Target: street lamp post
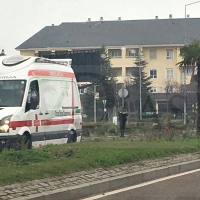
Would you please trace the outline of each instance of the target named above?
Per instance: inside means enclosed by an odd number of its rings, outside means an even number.
[[[185,65],[183,71],[184,69],[184,124],[186,124],[186,113],[187,115],[186,111],[187,113],[186,100],[186,70]],[[184,33],[184,44],[185,46],[187,42],[186,39],[187,35],[186,30],[187,30],[186,25],[187,19],[186,21],[187,17],[187,6],[189,6],[200,2],[200,1],[195,1],[197,2],[193,2],[185,5],[185,17],[184,30],[185,28]]]
[[[94,121],[96,124],[96,84],[94,84]]]
[[[185,5],[185,29],[184,34],[185,32],[184,39],[184,44],[186,44],[186,23],[187,13],[186,9],[187,11],[187,6],[189,6],[200,2],[200,1],[195,1],[197,2],[193,2]]]
[[[103,121],[105,119],[107,114],[106,103],[107,100],[102,100],[104,108],[103,110],[104,116],[103,117]]]
[[[96,85],[94,82],[94,121],[96,124]],[[103,21],[99,22],[93,25],[93,30],[95,34],[95,27],[98,25],[103,23]],[[96,46],[95,41],[95,37],[93,42],[95,43],[93,44],[94,50]]]
[[[139,68],[139,111],[140,115],[139,113],[140,119],[141,121],[142,119],[142,94],[141,96],[142,90],[142,83],[140,82],[142,82],[141,78],[142,80],[141,68],[140,63],[141,55],[140,51],[141,53],[141,48],[139,45],[139,66],[138,64]]]

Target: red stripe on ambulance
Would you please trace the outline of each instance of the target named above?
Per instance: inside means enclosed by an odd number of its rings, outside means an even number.
[[[47,120],[49,119],[45,120],[41,120],[41,126],[52,125],[58,125],[67,124],[74,123],[74,119],[70,118],[66,118],[64,119],[53,119]]]
[[[10,121],[9,126],[11,128],[14,130],[18,127],[28,126],[28,127],[32,126],[32,120],[26,120],[22,121]]]
[[[47,76],[60,77],[75,78],[75,77],[74,73],[66,72],[55,70],[29,70],[28,75],[29,76]]]
[[[38,132],[38,128],[39,126],[56,125],[69,124],[74,123],[74,119],[73,118],[57,119],[42,120],[38,120],[38,118],[36,114],[35,116],[35,120],[31,120],[17,121],[12,121],[9,123],[9,127],[13,129],[14,131],[17,128],[26,126],[28,127],[35,126],[36,128],[36,132]]]

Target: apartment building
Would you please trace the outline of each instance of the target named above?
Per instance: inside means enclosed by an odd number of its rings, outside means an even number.
[[[120,82],[124,82],[127,78],[131,77],[132,67],[136,67],[135,64],[135,60],[140,54],[141,58],[147,62],[145,69],[147,76],[151,77],[152,83],[152,92],[156,93],[160,93],[165,92],[166,81],[169,79],[180,84],[183,82],[183,75],[176,64],[181,61],[181,56],[180,58],[179,51],[180,47],[171,45],[156,46],[146,45],[138,46],[126,46],[116,49],[108,48],[109,53],[111,57],[111,61],[113,69],[116,73]],[[190,79],[191,73],[188,71],[186,78],[188,83]]]
[[[45,27],[17,47],[16,50],[20,51],[20,55],[32,56],[40,52],[47,52],[52,53],[66,51],[90,49],[97,49],[105,46],[109,53],[113,70],[117,75],[118,82],[122,83],[129,77],[130,79],[132,67],[136,67],[134,63],[136,58],[139,56],[147,62],[147,65],[145,71],[152,79],[152,93],[164,93],[166,81],[171,80],[179,85],[183,84],[184,80],[183,72],[178,68],[177,63],[181,61],[180,48],[186,44],[190,43],[194,39],[200,39],[199,29],[200,25],[200,18],[181,18],[173,19],[171,15],[168,19],[159,19],[156,17],[155,19],[135,20],[123,20],[120,18],[115,21],[104,21],[102,17],[99,21],[93,21],[89,19],[85,22],[65,22],[57,26],[53,24]],[[189,67],[186,71],[186,83],[190,82],[192,71]]]

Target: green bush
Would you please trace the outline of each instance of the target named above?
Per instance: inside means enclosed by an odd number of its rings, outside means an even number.
[[[83,123],[83,136],[86,136],[87,137],[91,135],[91,134],[99,136],[104,136],[108,133],[110,132],[114,132],[115,131],[114,124],[110,123],[102,122],[93,123],[95,122],[92,122],[88,123]]]
[[[171,113],[163,113],[161,117],[161,118],[165,120],[166,119],[170,120],[173,119],[173,114]]]

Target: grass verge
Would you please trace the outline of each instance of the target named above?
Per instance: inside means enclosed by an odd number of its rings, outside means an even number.
[[[8,184],[43,178],[67,174],[75,172],[101,167],[108,167],[120,164],[139,161],[151,158],[151,159],[164,157],[182,153],[197,152],[200,150],[200,139],[178,139],[172,142],[161,140],[152,142],[140,141],[131,141],[124,139],[114,141],[92,141],[62,145],[48,145],[38,149],[14,151],[15,150],[5,150],[0,153],[0,185],[6,185]]]

